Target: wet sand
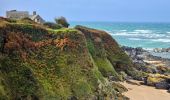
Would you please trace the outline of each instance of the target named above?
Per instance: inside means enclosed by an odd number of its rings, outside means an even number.
[[[129,84],[125,82],[121,83],[123,85],[127,88],[128,88],[128,92],[123,93],[124,95],[130,98],[130,100],[170,100],[170,93],[167,92],[167,90],[162,90],[156,89],[153,87],[143,85],[137,86],[139,85],[135,85]]]

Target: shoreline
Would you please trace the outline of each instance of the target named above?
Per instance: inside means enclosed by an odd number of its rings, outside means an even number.
[[[123,95],[127,96],[127,97],[131,99],[129,100],[169,100],[170,96],[170,94],[166,91],[168,90],[157,89],[153,87],[145,85],[136,85],[125,82],[121,82],[120,84],[124,85],[128,90],[128,91],[123,93]],[[140,81],[132,80],[137,83],[142,82]]]
[[[123,94],[132,100],[169,100],[170,96],[169,91],[170,93],[170,60],[169,58],[165,58],[159,57],[152,55],[149,51],[145,50],[142,48],[137,48],[127,47],[123,46],[122,48],[131,59],[134,64],[136,69],[139,71],[141,71],[147,73],[147,76],[143,77],[143,79],[135,79],[127,78],[126,82],[121,82],[121,84],[125,86],[128,90],[128,92],[126,92]],[[143,84],[140,83],[142,82]]]
[[[167,59],[170,60],[170,47],[166,48],[150,48],[136,47],[124,46],[120,46],[123,48],[136,49],[140,49],[144,52],[146,52],[155,57],[163,59]]]
[[[158,64],[159,65],[163,65],[165,67],[169,67],[170,69],[170,52],[166,52],[167,53],[169,53],[169,58],[164,58],[160,56],[157,56],[153,54],[154,50],[150,51],[152,50],[146,50],[140,47],[136,48],[124,46],[122,46],[122,48],[126,53],[132,60],[133,62],[141,65],[152,65],[154,66]],[[154,52],[157,53],[161,54],[165,53],[165,52]]]

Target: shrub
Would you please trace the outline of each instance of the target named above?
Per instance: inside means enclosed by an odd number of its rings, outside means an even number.
[[[58,29],[62,28],[62,26],[58,24],[51,22],[46,22],[45,21],[44,26],[48,26],[46,27],[54,29]]]
[[[58,17],[60,18],[55,18],[56,23],[60,25],[62,25],[62,26],[67,28],[69,25],[69,24],[66,19],[65,17]]]

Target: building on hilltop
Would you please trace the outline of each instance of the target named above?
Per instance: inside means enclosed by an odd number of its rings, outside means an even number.
[[[31,14],[30,16],[28,11],[24,11],[10,10],[12,11],[7,11],[6,13],[6,17],[9,18],[16,19],[29,18],[34,21],[38,23],[44,23],[45,21],[41,16],[36,13],[36,11],[34,11],[32,15]]]

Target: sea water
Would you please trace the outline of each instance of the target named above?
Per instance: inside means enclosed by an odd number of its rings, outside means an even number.
[[[115,39],[116,39],[119,44],[123,46],[136,47],[141,47],[148,50],[151,50],[155,48],[169,48],[170,46],[170,23],[139,23],[121,22],[71,22],[71,25],[72,27],[76,25],[81,25],[89,27],[98,29],[103,30],[107,32]],[[170,58],[170,53],[168,53],[167,55],[166,53],[166,58]],[[160,54],[159,56],[161,56]]]

